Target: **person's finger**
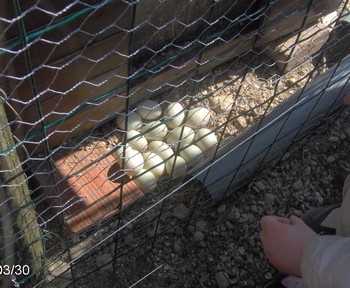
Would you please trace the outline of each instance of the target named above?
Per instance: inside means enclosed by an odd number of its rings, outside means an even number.
[[[290,219],[283,217],[277,217],[277,221],[281,223],[287,224],[291,224],[291,223]]]
[[[290,219],[290,223],[293,225],[300,224],[304,224],[304,221],[300,218],[294,215],[293,215],[288,219]]]
[[[263,216],[260,221],[260,225],[262,229],[269,226],[282,223],[285,224],[291,224],[291,223],[290,219],[282,217],[274,216]]]

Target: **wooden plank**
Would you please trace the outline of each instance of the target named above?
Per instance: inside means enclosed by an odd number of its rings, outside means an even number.
[[[31,63],[35,71],[33,75],[36,85],[37,94],[43,93],[39,99],[44,111],[52,111],[48,102],[61,103],[58,111],[62,110],[64,112],[74,108],[80,103],[91,100],[97,96],[90,92],[94,87],[79,88],[90,85],[82,82],[94,82],[99,76],[104,75],[108,72],[120,75],[120,81],[115,86],[122,82],[126,73],[126,59],[123,55],[127,55],[127,32],[120,30],[128,25],[128,4],[118,2],[92,12],[85,17],[79,17],[70,23],[55,30],[45,33],[45,38],[57,43],[72,32],[71,36],[58,46],[42,41],[33,44],[29,50]],[[32,83],[27,75],[27,69],[23,52],[16,55],[5,53],[0,56],[1,60],[0,65],[3,77],[0,78],[0,84],[13,101],[11,103],[18,112],[26,111],[23,121],[30,123],[35,123],[39,121],[36,105],[33,101]],[[73,96],[62,97],[63,92],[73,90],[73,86],[78,93]],[[116,9],[121,14],[117,17],[109,9]],[[34,16],[30,13],[24,18],[30,22]],[[34,32],[37,26],[30,26],[28,33]],[[102,34],[98,31],[110,25]],[[76,27],[80,28],[78,33],[73,33]],[[72,13],[78,9],[74,5]],[[58,10],[57,6],[62,7],[58,4],[54,4],[57,9],[50,10]],[[34,22],[38,25],[44,23]],[[9,11],[12,6],[8,6]]]
[[[231,20],[232,21],[243,15],[248,13],[255,9],[257,5],[248,1],[238,1],[224,0],[218,1],[204,0],[197,0],[189,1],[185,0],[175,1],[166,1],[160,2],[157,0],[147,0],[143,1],[139,1],[136,6],[135,25],[143,24],[134,31],[133,44],[134,50],[141,49],[146,45],[148,49],[159,50],[170,44],[181,45],[190,41],[194,41],[203,36],[203,31],[208,29],[213,31]],[[144,37],[144,35],[149,35],[152,37]]]
[[[266,11],[266,16],[263,21],[260,33],[261,37],[256,45],[262,48],[269,43],[283,36],[285,36],[291,33],[295,33],[301,29],[305,29],[316,22],[320,18],[336,10],[342,1],[340,0],[333,1],[327,0],[316,0],[312,2],[312,6],[307,14],[307,6],[308,1],[302,0],[295,0],[291,1],[287,0],[279,0]],[[268,1],[262,0],[262,6],[267,5]],[[305,17],[305,27],[301,26]]]
[[[116,34],[127,30],[130,25],[129,21],[130,5],[120,1],[115,1],[97,9],[92,9],[74,18],[70,21],[64,22],[52,31],[47,28],[66,20],[82,9],[87,8],[86,5],[75,4],[64,13],[54,18],[41,10],[36,9],[32,10],[23,17],[27,36],[31,45],[30,49],[32,66],[35,68],[39,67],[43,64],[51,64],[63,58],[73,55],[98,42],[106,38],[111,37]],[[20,40],[20,33],[18,29],[18,21],[12,23],[6,24],[0,43],[1,47],[6,47]],[[12,5],[7,5],[3,11],[5,14],[4,18],[10,19],[15,18]],[[63,1],[59,1],[56,3],[48,2],[48,6],[54,6],[50,10],[47,6],[48,11],[60,11],[64,5],[62,5]],[[24,65],[19,65],[16,76],[21,75],[26,72]],[[34,33],[47,30],[43,34],[37,35],[35,41],[29,36]],[[17,46],[12,50],[17,51],[21,46]],[[118,11],[117,15],[114,11]]]
[[[107,72],[113,72],[124,77],[126,76],[127,58],[122,56],[126,54],[127,46],[127,39],[124,33],[119,33],[88,47],[81,52],[69,55],[68,57],[63,58],[58,61],[47,64],[36,71],[33,75],[35,80],[37,93],[40,94],[49,90],[45,95],[40,96],[40,101],[44,102],[48,99],[55,101],[55,94],[59,97],[61,96],[53,91],[64,92],[73,88],[82,81],[88,82],[101,75]],[[33,97],[31,90],[31,84],[27,81],[18,80],[13,82],[19,84],[15,90],[10,92],[20,95],[17,99],[23,101],[30,101]],[[18,72],[17,65],[13,65],[15,68],[14,74]],[[20,77],[21,73],[16,75]]]
[[[13,227],[14,225],[12,217],[8,215],[10,215],[12,210],[7,203],[8,201],[5,189],[0,185],[0,204],[1,202],[0,216],[2,220],[0,222],[0,248],[1,246],[0,255],[0,259],[2,259],[2,265],[9,265],[6,267],[12,267],[16,264],[15,249],[16,236]],[[13,284],[12,279],[9,277],[0,276],[0,287],[5,288],[12,288]]]
[[[15,224],[13,228],[16,228],[17,246],[24,248],[16,251],[17,262],[21,258],[22,264],[30,264],[32,276],[38,274],[43,265],[44,255],[44,248],[41,239],[42,235],[40,227],[38,224],[35,209],[30,197],[31,192],[27,185],[27,180],[22,168],[16,149],[10,150],[15,145],[10,127],[5,112],[4,105],[6,102],[0,101],[0,172],[0,178],[1,192],[5,192],[2,198],[6,198],[13,214],[12,215]]]
[[[45,125],[49,125],[53,122],[69,115],[73,110],[90,101],[80,112],[75,113],[47,130],[47,133],[51,135],[48,139],[49,147],[54,147],[64,142],[70,138],[72,138],[87,130],[96,126],[101,121],[116,112],[125,109],[125,97],[121,97],[116,95],[110,95],[105,99],[94,103],[90,103],[92,98],[111,90],[124,81],[124,79],[115,77],[98,87],[94,87],[88,84],[81,85],[74,90],[68,93],[60,98],[56,97],[56,102],[49,98],[42,106],[43,114],[46,115],[44,120]],[[22,110],[22,119],[28,119],[35,120],[37,117],[37,108],[33,106],[29,109]],[[30,124],[23,124],[21,129],[26,129],[27,136],[39,129],[41,131],[41,123],[32,124],[36,122],[30,122]],[[104,74],[95,79],[96,82],[103,81],[112,74]],[[41,134],[32,141],[39,141],[44,138]],[[35,147],[37,153],[41,152],[40,148],[44,146]],[[124,86],[118,93],[122,93],[126,90]]]
[[[123,55],[127,55],[127,32],[123,31],[129,24],[129,9],[130,5],[116,0],[113,4],[94,10],[55,30],[45,33],[45,38],[55,42],[61,41],[65,37],[71,33],[73,34],[60,45],[54,45],[41,41],[31,46],[30,53],[33,68],[40,67],[33,75],[36,82],[37,93],[42,93],[39,100],[45,118],[44,123],[48,124],[58,119],[83,103],[90,101],[124,82],[126,71],[126,59]],[[27,69],[23,53],[19,53],[14,57],[10,54],[4,54],[0,56],[0,65],[3,77],[0,78],[0,84],[8,93],[11,105],[19,112],[24,123],[15,132],[19,139],[24,139],[32,132],[41,128],[40,118],[37,106],[33,100],[32,85],[28,77],[24,80],[11,77],[19,77],[27,75]],[[101,120],[106,114],[102,115],[103,105],[90,117],[94,124],[79,117],[71,123],[65,120],[62,130],[67,131],[80,126],[79,121],[90,124],[84,129],[77,129],[80,133],[96,124],[96,120]],[[35,13],[29,13],[23,18],[29,23],[26,27],[29,33],[34,32],[39,26],[43,26],[48,19]],[[58,145],[71,136],[69,132],[65,135],[58,130],[58,138],[53,137],[49,145]],[[15,16],[11,5],[1,13],[7,13],[7,19]],[[50,11],[59,11],[63,6],[56,2],[52,7],[45,7]],[[12,28],[3,30],[11,34],[11,29],[18,26],[16,22],[8,25]],[[77,11],[76,5],[68,12],[72,13]],[[18,118],[9,110],[12,120]],[[62,67],[59,71],[50,67]],[[73,33],[78,26],[79,33]],[[98,32],[104,28],[107,29],[102,33]],[[3,44],[7,39],[1,38]],[[123,105],[123,103],[118,103],[114,106]],[[112,79],[104,83],[108,77]],[[7,35],[8,39],[14,35]],[[39,20],[31,22],[34,18]],[[100,118],[96,119],[97,114]]]
[[[301,32],[297,44],[296,41],[297,35],[284,37],[269,44],[268,48],[264,50],[264,53],[273,60],[281,71],[285,73],[289,72],[296,67],[310,60],[310,57],[315,54],[322,49],[328,40],[331,29],[326,26],[321,22],[308,28]]]
[[[54,80],[58,85],[62,85],[61,91],[70,86],[64,84],[68,79],[77,80],[93,78],[111,69],[111,65],[118,67],[126,59],[121,55],[126,55],[126,38],[127,33],[124,29],[128,26],[128,5],[122,4],[118,1],[119,4],[108,5],[86,15],[81,16],[71,22],[52,31],[46,32],[43,36],[46,41],[41,41],[31,44],[29,51],[31,64],[35,72],[35,77],[39,92],[45,90],[52,81],[55,71],[49,67],[60,67],[68,62],[72,62],[70,69],[65,67],[62,73],[65,77],[65,81]],[[16,81],[15,85],[10,86],[16,86],[20,80],[11,80],[11,77],[24,77],[29,73],[25,64],[24,52],[15,55],[2,54],[1,57],[6,56],[10,59],[5,66],[1,66],[1,70],[4,77],[0,77],[0,85],[8,81]],[[108,53],[113,51],[117,52],[110,56],[103,65],[100,64],[96,66],[108,65],[103,69],[96,69],[93,62],[103,58]],[[24,89],[25,91],[17,91],[20,96],[19,100],[29,99],[33,96]],[[120,14],[117,18],[114,13],[111,13],[110,9],[117,9]],[[94,68],[88,76],[86,73],[92,67]],[[47,71],[51,73],[46,77]],[[28,31],[28,34],[35,31]],[[80,56],[83,59],[76,59]],[[87,67],[89,61],[90,67]],[[105,31],[101,32],[104,27]],[[4,42],[0,45],[4,46]],[[84,64],[87,65],[79,67]]]

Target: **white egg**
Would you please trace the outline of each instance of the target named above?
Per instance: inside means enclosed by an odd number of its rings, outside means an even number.
[[[152,152],[150,152],[146,151],[148,152],[143,152],[142,155],[144,160],[144,164],[143,168],[153,173],[157,179],[161,177],[164,173],[165,167],[164,162],[160,156]]]
[[[189,126],[194,127],[203,126],[207,125],[210,119],[210,112],[207,108],[201,107],[196,107],[198,108],[193,108],[188,111],[188,113],[186,123]]]
[[[135,112],[132,112],[127,115],[122,115],[118,116],[116,120],[117,124],[120,129],[125,131],[125,128],[126,128],[127,131],[132,130],[136,130],[142,127],[142,120],[140,116]],[[125,127],[125,126],[126,118],[128,119],[127,127]]]
[[[124,167],[125,171],[129,176],[133,176],[138,174],[143,168],[144,164],[144,160],[142,154],[134,149],[131,148],[126,150],[125,157]],[[123,160],[123,157],[119,157],[118,159],[117,157],[117,162],[122,169]]]
[[[148,143],[147,139],[139,132],[135,130],[131,130],[127,132],[127,136],[128,144],[131,148],[137,150],[137,151],[141,151],[147,149]]]
[[[174,153],[171,147],[165,143],[161,141],[151,141],[148,146],[148,150],[154,153],[155,153],[161,157],[163,161],[165,161],[169,159],[173,156],[174,156]]]
[[[122,157],[122,156],[124,152],[123,152],[124,150],[124,145],[118,144],[117,146],[119,147],[112,153],[112,157],[113,155],[115,159],[117,159],[121,157]],[[125,148],[126,150],[130,150],[131,148],[130,146],[126,144],[125,147],[127,148]]]
[[[178,177],[182,177],[185,175],[186,175],[187,168],[187,164],[185,160],[180,156],[177,156],[176,159],[175,165],[174,167],[175,156],[166,161],[165,165],[166,173],[170,176],[172,172],[172,177],[174,178]],[[173,169],[173,173],[172,171]]]
[[[180,155],[190,166],[194,167],[196,166],[205,160],[205,158],[204,154],[200,148],[198,146],[194,145],[191,145],[180,151]]]
[[[174,148],[177,148],[178,143],[180,142],[180,146],[181,148],[186,146],[192,143],[195,134],[191,127],[185,126],[179,126],[181,127],[177,127],[171,131],[170,131],[166,141],[169,145],[174,145]]]
[[[163,140],[166,136],[168,132],[168,130],[167,126],[159,121],[153,121],[144,125],[141,129],[142,133],[144,133],[144,136],[149,140]]]
[[[182,105],[179,103],[170,103],[166,108],[164,112],[164,119],[166,123],[167,126],[172,129],[181,125],[184,119],[185,115]]]
[[[143,119],[148,120],[153,120],[157,119],[161,116],[162,112],[160,105],[156,102],[152,100],[145,100],[137,106],[137,112]]]
[[[154,191],[157,186],[157,179],[154,175],[154,174],[150,172],[143,169],[142,169],[140,173],[136,175],[133,179],[134,182],[140,190],[144,193],[149,193]]]
[[[196,145],[203,151],[207,158],[214,155],[218,141],[216,136],[215,133],[210,130],[206,128],[200,128],[195,134],[195,141],[194,139],[195,145]]]

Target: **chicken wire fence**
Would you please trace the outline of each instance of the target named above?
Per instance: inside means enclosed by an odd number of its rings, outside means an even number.
[[[1,118],[0,170],[1,258],[0,273],[2,287],[56,287],[88,285],[98,270],[107,270],[121,275],[114,287],[127,287],[141,283],[143,274],[134,271],[127,254],[138,249],[149,254],[157,245],[157,237],[165,232],[186,227],[196,212],[230,195],[266,166],[281,159],[286,151],[308,141],[322,121],[339,112],[342,98],[349,89],[349,1],[264,0],[256,1],[193,0],[169,1],[146,0],[136,1],[20,1],[4,1],[0,14]],[[119,274],[124,267],[129,267],[128,273]]]

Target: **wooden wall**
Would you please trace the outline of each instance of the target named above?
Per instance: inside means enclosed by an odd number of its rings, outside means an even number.
[[[35,153],[41,152],[44,135],[35,133],[45,126],[50,147],[56,146],[114,116],[125,109],[126,97],[126,80],[129,73],[142,73],[146,71],[145,64],[152,58],[156,64],[159,55],[171,49],[181,52],[181,47],[190,41],[203,40],[207,35],[202,34],[210,26],[208,22],[215,23],[208,33],[215,33],[243,14],[254,12],[268,4],[267,0],[257,1],[238,1],[184,0],[174,1],[142,0],[137,2],[135,11],[128,3],[120,1],[111,1],[102,7],[94,8],[101,1],[86,1],[89,5],[76,4],[70,7],[70,1],[31,1],[24,1],[22,11],[26,11],[18,21],[0,23],[4,32],[0,34],[0,48],[8,48],[17,43],[12,52],[0,52],[0,87],[8,94],[8,101],[20,115],[22,126],[12,122],[12,129],[19,139],[27,139],[36,143],[29,148]],[[131,81],[130,99],[131,105],[146,96],[162,84],[173,81],[179,76],[195,70],[198,64],[198,52],[203,51],[201,72],[205,73],[222,62],[214,56],[220,53],[225,55],[224,59],[228,60],[251,49],[257,36],[258,25],[264,25],[257,46],[262,47],[277,38],[300,29],[302,11],[285,18],[288,13],[302,6],[307,1],[297,0],[293,1],[281,0],[267,10],[268,17],[260,17],[251,25],[245,25],[244,29],[239,26],[233,28],[227,32],[229,41],[217,41],[205,47],[201,46],[186,58],[176,57],[176,64],[159,72],[147,73],[141,78]],[[326,14],[338,7],[340,1],[315,0],[307,23],[313,23],[322,15]],[[1,18],[12,19],[17,16],[12,4],[6,4],[0,12]],[[24,40],[19,28],[21,23],[25,27],[29,48],[22,49]],[[11,121],[18,117],[8,111]],[[129,53],[132,53],[132,62],[129,63]],[[33,10],[29,7],[41,7]],[[66,7],[65,11],[57,13]]]

